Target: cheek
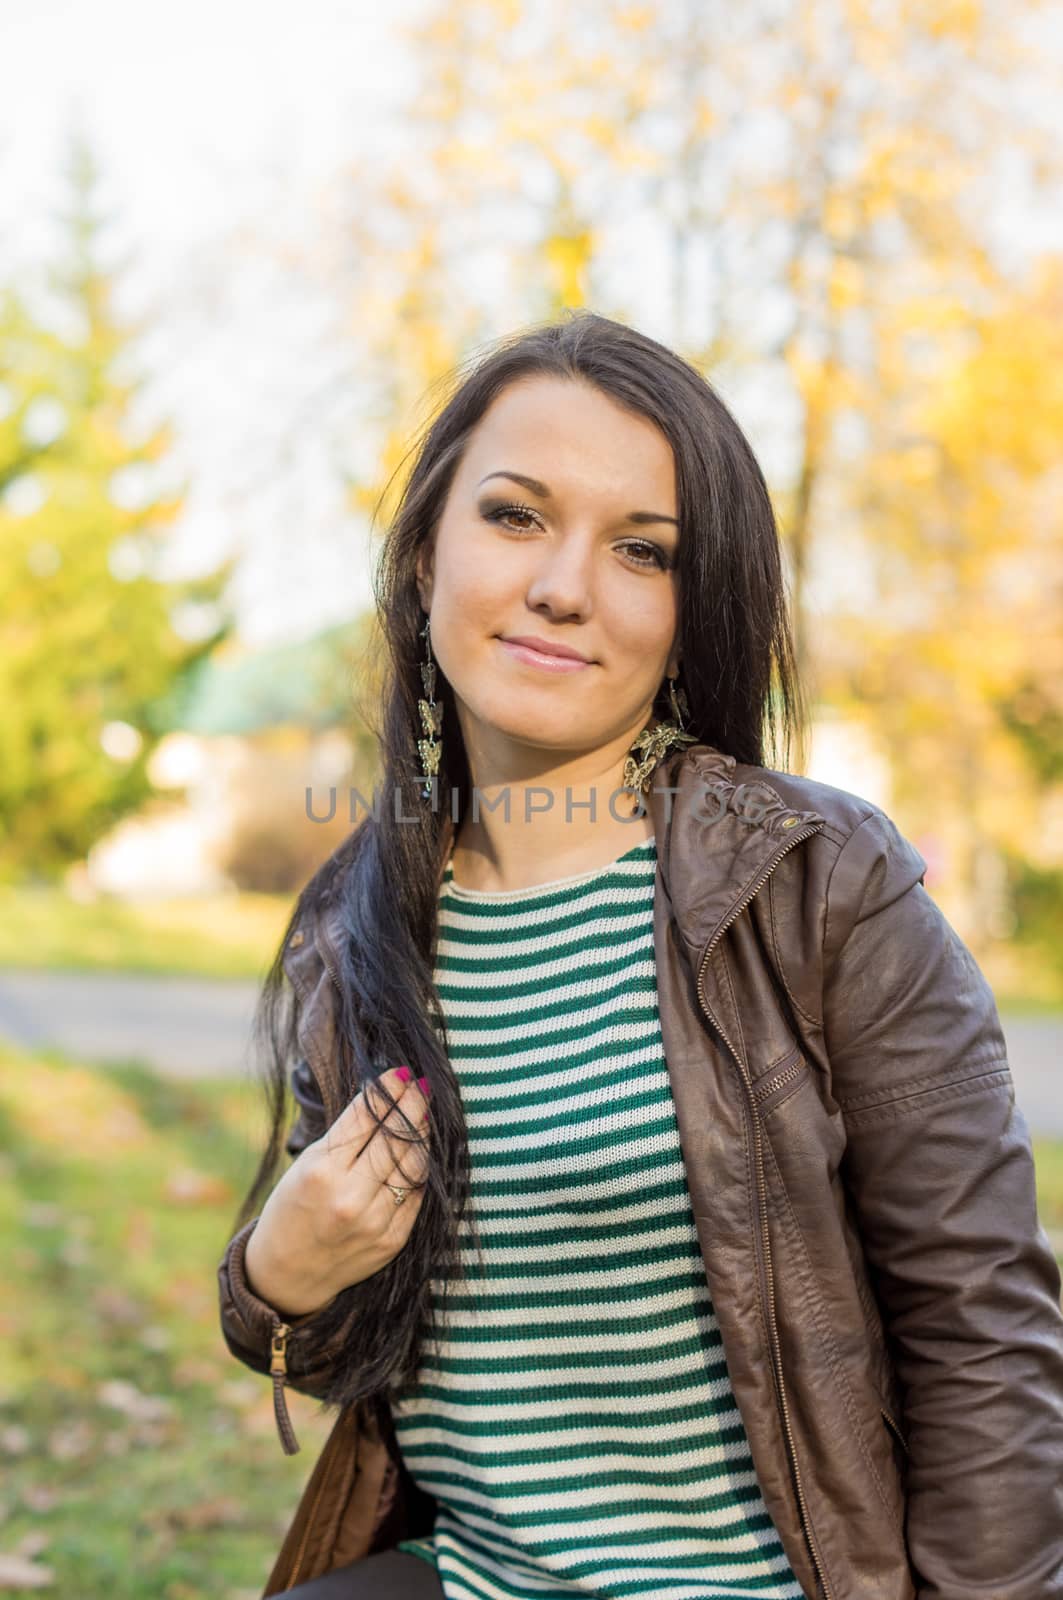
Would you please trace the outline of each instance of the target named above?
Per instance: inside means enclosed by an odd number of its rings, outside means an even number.
[[[663,582],[635,584],[630,581],[609,586],[603,593],[600,617],[605,626],[605,634],[617,654],[643,662],[648,673],[657,658],[669,652],[677,626],[678,612],[673,588]]]
[[[479,629],[486,623],[493,629],[502,627],[511,619],[515,597],[523,595],[527,579],[519,561],[506,558],[506,552],[500,548],[498,538],[474,523],[455,531],[441,550],[437,570],[437,595],[446,612],[449,626],[456,632]]]
[[[470,562],[463,567],[455,567],[449,572],[445,590],[441,590],[439,597],[445,609],[448,627],[457,633],[482,630],[484,625],[501,626],[512,610],[511,591],[500,582],[498,572],[487,565]]]

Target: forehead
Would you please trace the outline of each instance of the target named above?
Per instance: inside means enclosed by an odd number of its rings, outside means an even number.
[[[588,383],[537,374],[514,383],[497,395],[470,436],[459,477],[465,489],[474,490],[486,473],[510,469],[541,479],[554,495],[590,493],[628,498],[633,494],[654,492],[653,506],[664,512],[675,512],[675,462],[670,442],[653,420],[631,411]],[[497,479],[492,486],[504,489],[504,480]]]

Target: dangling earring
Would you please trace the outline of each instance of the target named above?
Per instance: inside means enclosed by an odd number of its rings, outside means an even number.
[[[418,738],[417,743],[423,770],[422,799],[430,799],[432,795],[431,779],[438,774],[441,754],[441,745],[438,738],[442,728],[443,704],[437,704],[434,697],[435,681],[435,664],[432,657],[430,637],[430,619],[427,615],[419,636],[425,639],[426,656],[420,665],[422,682],[426,698],[419,698],[418,705],[425,738]]]
[[[676,677],[668,677],[670,703],[675,720],[662,722],[654,727],[644,729],[636,739],[625,762],[622,786],[642,793],[648,788],[654,770],[669,749],[677,745],[697,743],[696,736],[685,732],[685,720],[690,714],[685,694]],[[640,751],[645,752],[640,761],[635,753]]]

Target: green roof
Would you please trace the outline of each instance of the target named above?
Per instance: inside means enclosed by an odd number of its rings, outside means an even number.
[[[349,723],[353,710],[355,655],[361,644],[362,624],[343,623],[304,640],[256,650],[207,657],[192,668],[184,681],[158,710],[160,724],[167,731],[184,731],[201,735],[245,734],[286,725],[320,729]]]

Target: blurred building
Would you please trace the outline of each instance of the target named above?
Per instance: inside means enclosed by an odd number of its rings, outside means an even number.
[[[135,816],[123,820],[91,850],[83,867],[72,875],[71,889],[82,896],[106,894],[127,898],[198,895],[244,889],[284,892],[300,885],[350,829],[347,794],[373,741],[356,731],[354,665],[357,636],[348,624],[300,642],[266,649],[226,651],[205,662],[165,712],[169,729],[152,753],[148,771],[158,796]],[[311,788],[313,816],[326,818],[331,786],[338,789],[335,817],[313,822],[307,815],[307,788]]]

